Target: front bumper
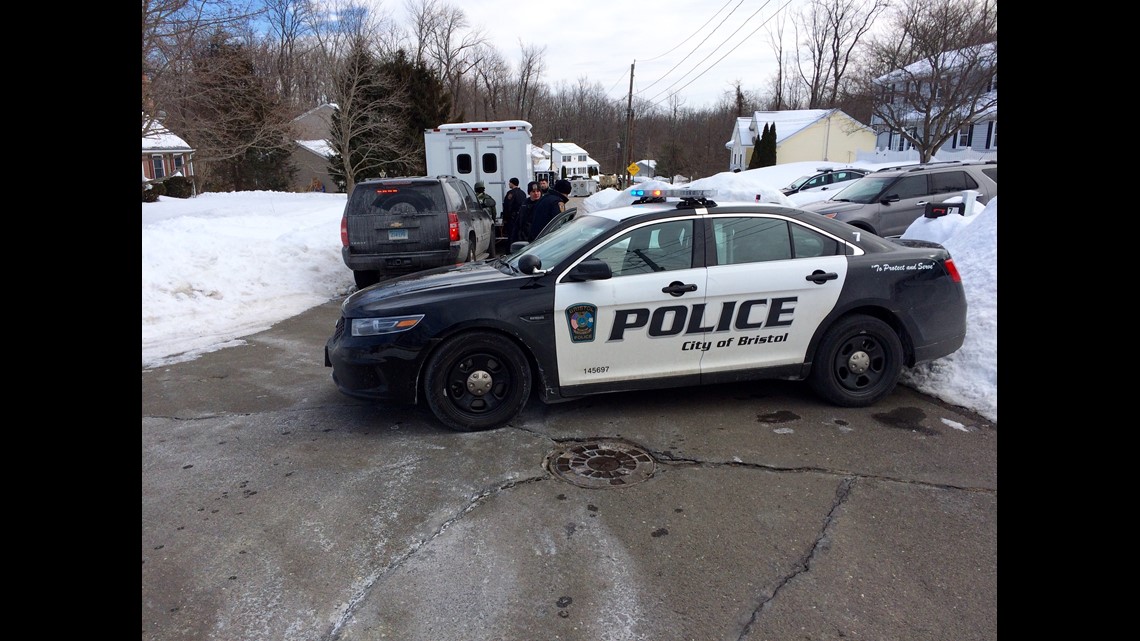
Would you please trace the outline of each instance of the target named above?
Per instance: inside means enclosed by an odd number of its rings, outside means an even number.
[[[393,403],[412,404],[416,403],[418,374],[426,353],[424,349],[400,344],[401,339],[407,339],[405,334],[375,337],[352,337],[347,330],[344,316],[338,320],[334,333],[326,343],[324,350],[325,365],[332,368],[332,378],[340,391],[349,396]]]

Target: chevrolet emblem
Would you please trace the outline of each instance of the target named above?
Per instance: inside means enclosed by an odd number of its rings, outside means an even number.
[[[396,221],[398,222],[392,222],[390,226],[394,228],[398,228],[403,226],[402,222]]]

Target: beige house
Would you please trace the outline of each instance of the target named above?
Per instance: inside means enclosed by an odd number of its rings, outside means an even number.
[[[296,170],[292,187],[295,192],[316,191],[337,192],[342,191],[328,171],[329,158],[334,152],[328,142],[331,134],[331,116],[336,108],[336,104],[323,104],[295,118],[293,124],[294,145],[290,158]]]
[[[858,153],[874,152],[876,145],[876,136],[870,128],[837,109],[810,109],[806,110],[757,111],[750,117],[736,118],[731,139],[725,145],[730,153],[729,171],[744,171],[751,160],[755,140],[761,136],[765,125],[776,126],[777,164],[807,161],[826,161],[844,163],[856,162]]]

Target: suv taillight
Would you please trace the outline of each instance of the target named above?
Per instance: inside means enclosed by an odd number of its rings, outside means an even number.
[[[455,242],[460,240],[459,229],[459,223],[458,214],[455,212],[448,212],[448,225],[450,241]]]
[[[347,221],[347,213],[342,216],[340,227],[340,236],[343,248],[349,246],[348,232]]]

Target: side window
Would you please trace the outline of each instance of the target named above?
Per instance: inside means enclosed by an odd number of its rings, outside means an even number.
[[[982,169],[982,173],[988,177],[996,183],[997,181],[997,170],[996,166],[994,167],[989,167]]]
[[[160,179],[165,177],[163,158],[161,155],[152,155],[152,165],[155,179]]]
[[[784,220],[764,217],[749,217],[747,218],[719,218],[714,220],[714,231],[718,264],[737,264],[788,259],[792,257],[788,226]]]
[[[802,189],[806,189],[815,187],[819,187],[825,185],[827,181],[827,175],[821,175],[812,178],[803,184]]]
[[[945,193],[957,192],[969,189],[976,189],[979,185],[970,175],[962,171],[947,172],[935,173],[930,176],[932,184],[932,193],[938,194]]]
[[[615,277],[692,268],[693,250],[693,220],[684,220],[661,223],[637,228],[623,235],[596,251],[592,256],[608,263]]]
[[[486,153],[482,155],[482,169],[483,173],[497,173],[498,169],[497,156],[492,153]]]
[[[795,259],[835,255],[839,253],[839,242],[834,239],[802,226],[795,224],[790,224]]]
[[[922,175],[918,176],[906,176],[902,178],[886,191],[885,196],[898,195],[900,199],[916,198],[926,196],[932,193],[928,187],[927,176]]]
[[[466,153],[456,155],[456,166],[459,174],[469,174],[472,172],[473,164],[471,155]]]

